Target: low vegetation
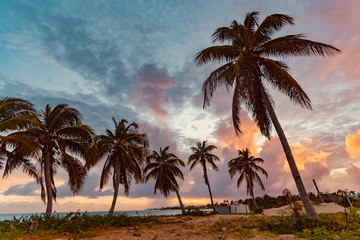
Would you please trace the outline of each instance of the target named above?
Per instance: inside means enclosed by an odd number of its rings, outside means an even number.
[[[66,233],[75,236],[86,236],[86,233],[94,229],[101,227],[106,227],[115,228],[136,226],[142,224],[162,224],[163,222],[156,216],[139,217],[141,216],[130,217],[125,214],[121,214],[115,213],[111,215],[90,214],[86,213],[72,212],[65,215],[57,213],[54,213],[50,218],[45,214],[35,215],[22,217],[19,219],[15,219],[11,221],[7,220],[0,222],[0,239],[5,239],[23,237],[37,235],[44,235],[62,233]],[[36,232],[29,232],[28,227],[32,221],[38,221],[38,226]]]
[[[291,234],[301,238],[312,239],[333,239],[338,236],[342,239],[360,239],[360,215],[356,213],[357,208],[353,208],[349,211],[344,213],[320,214],[320,219],[310,219],[304,214],[297,215],[293,209],[293,215],[287,216],[240,215],[230,219],[220,219],[207,225],[206,228],[201,228],[201,232],[192,234],[203,234],[215,237],[219,236],[234,237],[242,236],[251,237],[257,235],[270,237],[276,239],[278,235]],[[186,214],[194,217],[184,216],[165,216],[129,217],[125,214],[101,215],[91,215],[87,213],[72,212],[66,215],[55,213],[51,218],[44,214],[24,217],[10,221],[4,221],[0,222],[0,239],[23,238],[35,238],[45,236],[53,236],[60,234],[69,238],[75,239],[79,237],[90,237],[96,233],[97,229],[132,227],[137,230],[139,226],[151,227],[164,224],[184,224],[196,218],[206,218],[214,214],[208,213],[199,214],[200,210],[193,209]],[[31,221],[38,221],[38,229],[33,232],[27,232]]]

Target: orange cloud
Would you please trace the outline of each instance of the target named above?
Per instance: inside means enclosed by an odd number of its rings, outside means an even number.
[[[357,132],[355,135],[351,134],[347,135],[345,138],[346,145],[345,148],[346,152],[348,153],[351,158],[360,160],[360,126],[357,130]]]
[[[257,145],[257,141],[261,135],[259,129],[255,124],[253,120],[251,120],[245,112],[242,112],[241,125],[242,134],[238,138],[235,133],[234,128],[231,117],[220,123],[217,129],[213,134],[214,136],[220,144],[222,148],[229,147],[233,147],[238,150],[242,149],[249,148],[252,153],[257,153],[257,149],[260,147]]]
[[[323,67],[321,72],[323,77],[327,77],[334,72],[339,71],[343,72],[347,77],[346,79],[354,80],[359,78],[360,74],[360,63],[358,60],[360,57],[360,40],[358,36],[354,36],[349,39],[342,41],[339,40],[335,42],[335,45],[341,49],[342,53],[335,57],[330,59],[328,64]]]
[[[323,151],[321,148],[316,147],[312,146],[314,144],[314,140],[309,138],[305,137],[303,141],[302,142],[298,142],[291,146],[291,148],[299,170],[304,170],[305,168],[304,164],[309,163],[316,162],[321,164],[326,167],[327,165],[327,157],[328,157],[333,154],[332,153]],[[284,168],[289,169],[287,162]]]

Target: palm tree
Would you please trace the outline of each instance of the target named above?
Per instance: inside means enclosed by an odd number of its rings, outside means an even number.
[[[205,183],[208,187],[209,192],[211,201],[211,205],[214,211],[216,211],[214,205],[213,198],[209,182],[207,173],[207,169],[206,164],[210,164],[211,168],[217,171],[218,171],[218,167],[216,165],[214,161],[220,161],[218,157],[216,155],[209,153],[213,150],[217,148],[216,146],[212,145],[206,145],[207,141],[208,140],[206,140],[202,142],[202,143],[198,141],[197,143],[197,147],[191,147],[193,154],[189,156],[187,164],[189,165],[191,164],[190,168],[190,172],[197,164],[200,164],[203,170]]]
[[[12,136],[24,139],[30,144],[35,145],[32,151],[36,152],[37,160],[41,168],[40,178],[41,190],[41,198],[45,203],[45,194],[47,198],[46,216],[51,216],[52,212],[53,201],[56,201],[56,189],[54,179],[54,175],[56,174],[59,167],[64,168],[69,177],[68,183],[73,193],[77,193],[82,188],[87,171],[81,159],[88,161],[90,158],[89,150],[92,141],[93,131],[90,127],[81,123],[81,113],[74,108],[70,108],[65,104],[60,104],[52,109],[50,105],[46,105],[45,110],[36,115],[29,117],[28,120],[31,121],[31,125],[27,130],[15,132]]]
[[[213,71],[203,84],[204,106],[210,105],[210,101],[216,88],[222,84],[228,89],[234,86],[232,109],[233,124],[237,135],[241,134],[240,125],[240,112],[242,103],[252,114],[263,135],[270,138],[271,128],[271,122],[273,123],[277,132],[282,145],[294,179],[308,216],[312,218],[318,218],[307,194],[285,135],[274,111],[274,103],[263,82],[265,81],[289,97],[294,103],[311,110],[311,101],[297,82],[288,72],[289,67],[283,62],[269,57],[281,58],[312,55],[317,56],[331,56],[341,51],[330,45],[306,39],[303,34],[289,35],[272,39],[273,34],[288,24],[293,25],[293,17],[281,14],[274,14],[266,17],[262,23],[258,24],[258,12],[252,12],[247,14],[243,25],[234,20],[229,27],[220,27],[213,34],[213,41],[219,41],[226,44],[207,48],[196,54],[195,61],[199,65],[212,61],[227,62],[225,64]]]
[[[124,185],[124,194],[129,196],[129,189],[133,178],[137,184],[138,183],[143,181],[142,169],[146,154],[147,154],[148,142],[146,135],[138,132],[138,125],[134,123],[127,125],[127,121],[123,118],[119,123],[113,118],[115,128],[114,132],[106,128],[106,135],[101,135],[97,136],[95,146],[98,156],[96,162],[91,165],[93,165],[102,158],[106,157],[106,159],[102,172],[100,180],[100,190],[108,183],[110,176],[113,170],[113,183],[114,195],[111,207],[109,211],[109,215],[113,214],[117,199],[120,184]]]
[[[264,174],[267,178],[268,175],[266,171],[261,167],[256,164],[265,162],[262,158],[256,158],[253,156],[251,156],[251,153],[247,147],[245,150],[238,150],[239,156],[231,160],[228,164],[229,172],[231,179],[238,173],[240,174],[237,183],[237,187],[238,189],[245,178],[247,186],[247,193],[252,197],[253,203],[255,208],[258,208],[253,192],[254,184],[254,180],[258,183],[262,190],[266,190],[257,172]]]
[[[176,176],[184,181],[184,177],[181,171],[178,167],[179,165],[183,167],[185,166],[184,162],[175,155],[168,152],[170,146],[168,146],[163,149],[160,147],[160,152],[153,151],[147,158],[148,163],[144,170],[144,174],[147,174],[145,178],[145,183],[151,178],[156,180],[154,190],[154,194],[156,194],[156,190],[160,190],[161,194],[162,194],[166,197],[168,197],[172,191],[176,192],[182,212],[183,216],[185,213],[185,209],[180,197],[179,190],[179,186],[176,180]]]
[[[37,172],[35,167],[28,158],[32,156],[32,152],[25,143],[22,139],[7,135],[7,136],[0,135],[0,169],[4,168],[3,178],[11,174],[14,169],[21,168],[23,172],[32,177],[37,178]],[[0,99],[0,133],[6,133],[15,132],[28,126],[29,126],[29,122],[26,117],[35,112],[32,104],[28,101],[22,99],[5,97],[7,98]]]

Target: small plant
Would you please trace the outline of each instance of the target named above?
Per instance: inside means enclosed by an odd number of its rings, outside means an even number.
[[[260,207],[256,208],[253,210],[255,214],[262,214],[264,210],[264,208],[263,207]]]
[[[299,197],[296,195],[292,195],[289,189],[285,188],[283,191],[283,194],[287,201],[290,205],[290,210],[292,211],[292,215],[293,215],[298,219],[303,212],[303,207],[301,203],[299,201]]]
[[[202,210],[198,208],[193,208],[195,209],[190,209],[185,212],[185,215],[194,216],[203,216],[205,215],[204,211],[200,211]]]

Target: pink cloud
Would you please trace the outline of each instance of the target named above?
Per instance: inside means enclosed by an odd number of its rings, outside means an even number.
[[[346,152],[348,153],[351,158],[355,159],[360,160],[360,124],[359,127],[357,129],[357,133],[355,134],[350,134],[345,137],[346,146],[345,147]]]
[[[241,119],[241,126],[242,134],[238,137],[236,136],[231,116],[225,120],[220,122],[217,128],[213,133],[213,135],[217,140],[222,148],[228,147],[231,149],[239,150],[243,149],[248,148],[254,153],[256,153],[258,147],[256,144],[257,139],[260,137],[260,132],[254,121],[249,118],[247,112],[242,112]]]
[[[159,151],[160,146],[161,147],[163,148],[167,146],[171,146],[170,147],[169,151],[180,157],[178,153],[177,145],[175,139],[176,138],[174,132],[169,128],[161,128],[150,124],[145,122],[140,122],[139,125],[140,132],[143,132],[147,134],[150,145],[150,149],[153,150]]]
[[[360,19],[358,12],[360,8],[360,1],[354,0],[342,1],[330,0],[325,3],[321,2],[313,2],[311,7],[301,18],[305,25],[310,26],[308,31],[313,31],[312,35],[316,36],[315,40],[328,43],[334,45],[342,51],[341,54],[331,58],[323,64],[319,62],[319,67],[312,67],[321,74],[321,77],[327,77],[334,73],[341,73],[346,75],[345,80],[348,81],[352,81],[357,80],[360,76],[360,64],[358,60],[360,57],[360,41],[359,37],[360,31],[358,27],[358,23]],[[316,21],[314,21],[314,16],[316,16]]]
[[[154,112],[156,115],[163,116],[167,116],[168,114],[164,107],[165,105],[170,103],[170,99],[166,94],[168,89],[174,87],[177,83],[174,79],[169,76],[167,70],[164,68],[160,68],[152,64],[147,64],[141,68],[136,76],[138,80],[135,86],[130,90],[129,95],[129,99],[135,102],[139,108],[147,108]]]

